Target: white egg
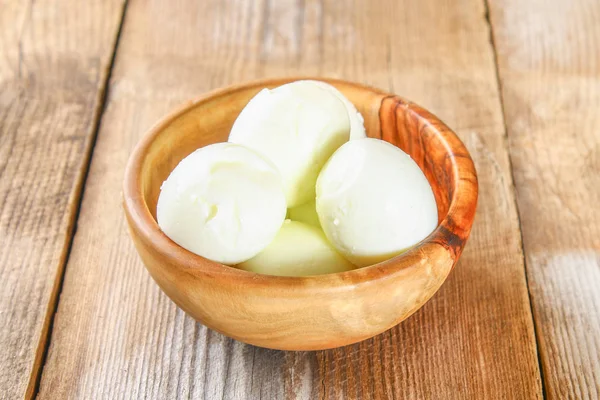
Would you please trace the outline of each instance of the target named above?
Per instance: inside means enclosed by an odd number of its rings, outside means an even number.
[[[341,145],[349,140],[350,124],[345,106],[334,94],[313,82],[305,81],[296,81],[271,90],[264,89],[251,99],[236,120],[231,130],[229,141],[246,146],[256,151],[271,161],[279,170],[282,176],[288,208],[303,204],[315,196],[315,183],[320,170],[330,156]]]
[[[295,221],[286,220],[272,243],[264,250],[255,257],[236,266],[241,269],[263,274],[285,276],[309,276],[348,271],[356,268],[337,252],[328,241],[320,229],[310,225]]]
[[[349,118],[350,124],[350,140],[356,139],[367,138],[366,131],[364,125],[364,118],[356,108],[353,103],[336,88],[330,84],[320,81],[311,81],[329,91],[338,97],[344,104],[347,110]]]
[[[211,260],[226,264],[235,264],[250,259],[260,252],[272,241],[285,219],[286,205],[281,176],[275,167],[261,156],[250,149],[232,143],[218,143],[198,149],[180,162],[162,185],[157,207],[157,220],[162,231],[175,242],[186,249]]]
[[[322,227],[327,237],[337,250],[355,265],[366,266],[386,260],[399,254],[427,237],[437,226],[437,209],[433,192],[425,176],[416,163],[405,153],[394,145],[381,140],[368,138],[350,141],[338,149],[325,166],[319,176],[316,188],[316,207]]]
[[[306,223],[313,226],[320,228],[320,224],[317,212],[316,211],[316,204],[314,199],[308,202],[299,206],[297,206],[288,210],[288,215],[290,220]]]

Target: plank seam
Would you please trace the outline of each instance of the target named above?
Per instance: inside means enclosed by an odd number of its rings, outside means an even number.
[[[46,328],[42,330],[38,345],[37,354],[41,353],[39,366],[36,371],[35,365],[29,380],[26,398],[38,398],[41,380],[52,338],[55,318],[60,300],[68,261],[70,256],[77,227],[83,197],[95,146],[102,118],[106,109],[110,81],[121,36],[129,0],[124,0],[122,5],[121,16],[113,44],[113,52],[109,63],[105,68],[105,73],[96,96],[95,107],[89,140],[83,161],[83,166],[76,181],[75,189],[72,195],[74,199],[69,202],[74,209],[71,215],[66,233],[68,238],[65,244],[60,258],[61,262],[55,280],[53,294],[49,300],[46,315],[50,315]]]
[[[496,83],[502,116],[503,128],[503,135],[507,151],[511,183],[514,195],[513,196],[514,205],[517,213],[517,218],[519,230],[521,254],[523,259],[524,273],[525,278],[534,334],[536,343],[535,349],[538,363],[538,368],[541,384],[542,396],[545,400],[547,397],[543,367],[540,350],[540,338],[536,322],[536,318],[527,270],[527,258],[525,254],[524,239],[522,227],[521,214],[517,198],[517,188],[515,182],[515,177],[512,156],[510,149],[507,123],[502,85],[502,79],[500,75],[500,70],[496,44],[493,26],[490,14],[489,0],[483,0],[485,14],[485,18],[489,32],[489,39],[492,49],[496,79]]]

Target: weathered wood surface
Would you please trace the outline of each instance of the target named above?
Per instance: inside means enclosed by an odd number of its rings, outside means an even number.
[[[102,102],[102,95],[122,14],[122,1],[26,1],[8,0],[0,3],[0,398],[28,398],[34,395],[47,342],[50,324],[55,311],[58,290],[71,240],[83,182]]]
[[[600,3],[594,0],[554,1],[536,1],[503,0],[491,2],[491,18],[497,50],[504,105],[522,229],[528,277],[539,342],[546,393],[551,399],[597,399],[600,395],[600,97]]]
[[[130,0],[110,85],[109,97],[93,159],[42,380],[40,398],[120,398],[282,398],[541,398],[541,385],[517,219],[492,48],[482,1],[383,1],[375,6],[370,2],[266,1],[244,2],[146,1]],[[296,353],[265,350],[232,341],[199,325],[174,306],[147,275],[127,235],[119,198],[124,169],[130,151],[144,131],[174,106],[210,89],[252,78],[295,74],[324,75],[359,81],[396,92],[431,109],[457,131],[467,144],[478,168],[481,196],[473,234],[461,261],[439,293],[419,312],[397,327],[373,339],[354,346],[329,351]]]

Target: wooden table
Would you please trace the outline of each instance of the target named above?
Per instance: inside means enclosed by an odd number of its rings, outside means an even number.
[[[141,398],[314,399],[318,398],[453,399],[591,399],[600,397],[600,4],[597,0],[353,0],[153,1],[131,0],[3,0],[0,11],[0,399],[38,396],[43,399]],[[164,296],[145,271],[128,237],[120,204],[121,185],[126,159],[141,134],[172,108],[211,89],[255,78],[294,74],[340,77],[394,91],[432,110],[457,131],[474,157],[480,180],[480,202],[472,237],[458,266],[436,296],[409,320],[369,341],[330,351],[293,353],[260,349],[228,339],[193,321]]]

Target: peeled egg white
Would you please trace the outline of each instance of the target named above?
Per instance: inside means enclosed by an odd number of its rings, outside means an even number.
[[[289,276],[309,276],[348,271],[356,268],[337,252],[330,244],[321,230],[313,226],[296,221],[286,220],[272,243],[264,250],[252,259],[236,266],[244,270],[268,275]]]
[[[186,249],[211,260],[226,264],[234,264],[248,260],[260,252],[272,241],[285,219],[286,205],[282,182],[279,172],[271,163],[255,152],[242,146],[229,143],[218,143],[198,149],[180,162],[162,185],[157,206],[157,220],[162,231],[175,242]]]
[[[299,206],[297,206],[288,210],[288,215],[290,220],[301,222],[320,228],[320,224],[317,212],[316,211],[316,204],[314,199],[308,202]]]
[[[366,131],[364,125],[364,119],[360,113],[356,108],[353,103],[336,88],[330,84],[320,81],[310,81],[314,82],[321,87],[329,91],[341,100],[345,106],[348,113],[350,124],[350,140],[363,138],[367,138]]]
[[[316,209],[323,229],[328,239],[338,251],[354,264],[361,267],[377,263],[396,256],[427,237],[437,226],[437,209],[433,192],[424,174],[410,156],[395,146],[382,140],[368,138],[350,141],[338,149],[325,166],[319,176],[316,187]]]
[[[342,101],[328,90],[310,81],[296,81],[271,90],[264,89],[251,99],[236,120],[230,132],[229,141],[249,147],[271,161],[279,170],[282,176],[288,207],[296,207],[315,197],[315,183],[320,170],[330,156],[341,145],[349,140],[350,126],[348,114]]]

